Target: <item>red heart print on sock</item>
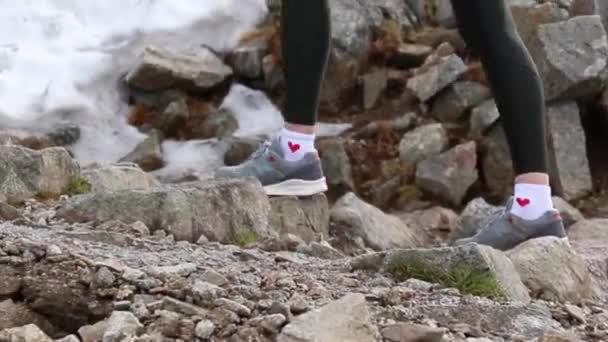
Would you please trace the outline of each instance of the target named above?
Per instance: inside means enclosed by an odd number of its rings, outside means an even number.
[[[288,147],[289,147],[292,153],[294,153],[300,149],[300,145],[299,144],[295,144],[290,141],[288,143]]]
[[[524,207],[530,204],[530,199],[526,198],[517,198],[517,203],[522,207]]]

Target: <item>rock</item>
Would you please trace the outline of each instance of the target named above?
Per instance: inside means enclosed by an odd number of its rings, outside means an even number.
[[[101,267],[97,272],[94,279],[94,282],[98,287],[103,288],[111,287],[115,280],[115,276],[113,274],[109,269],[105,267]]]
[[[311,256],[320,258],[325,259],[339,259],[345,256],[340,252],[334,248],[326,241],[322,241],[320,242],[313,242],[306,246],[302,246],[296,249],[298,252],[310,255]]]
[[[375,250],[384,250],[394,248],[404,248],[420,246],[421,242],[417,234],[402,222],[399,218],[385,213],[360,199],[353,193],[348,193],[337,201],[331,211],[331,219],[332,225],[331,232],[333,236],[339,236],[343,237],[347,240],[353,240],[360,237],[365,243],[365,245]]]
[[[116,342],[123,341],[126,337],[136,336],[144,327],[134,315],[130,312],[114,311],[108,320],[108,328],[104,334],[102,341],[105,342]]]
[[[161,144],[161,134],[157,131],[152,131],[152,133],[142,142],[136,146],[134,150],[120,160],[119,162],[134,163],[140,166],[145,171],[153,171],[162,168],[163,164],[163,160]]]
[[[370,314],[366,305],[365,298],[362,294],[349,294],[336,301],[330,303],[319,309],[308,312],[293,319],[291,323],[284,327],[277,340],[279,342],[289,342],[336,341],[369,342],[376,341],[375,337],[376,333],[375,329],[370,319]]]
[[[350,158],[347,153],[344,146],[344,140],[340,138],[333,138],[329,139],[324,139],[316,142],[316,147],[319,152],[325,177],[328,185],[335,189],[339,194],[343,194],[344,192],[353,191],[355,188]]]
[[[221,138],[231,136],[239,127],[238,122],[234,114],[228,109],[223,108],[218,110],[213,110],[204,117],[199,124],[188,125],[185,134],[189,139],[204,139]]]
[[[460,216],[450,209],[439,207],[433,207],[425,210],[419,210],[404,214],[399,215],[400,219],[404,221],[408,227],[417,227],[418,231],[425,233],[427,243],[424,245],[430,245],[437,241],[443,240],[445,235],[449,234],[456,225]]]
[[[275,235],[269,228],[270,204],[258,181],[251,179],[228,179],[226,180],[209,180],[204,183],[186,183],[173,186],[168,185],[147,190],[128,190],[90,194],[72,198],[67,204],[58,211],[57,216],[69,222],[104,222],[110,220],[118,220],[128,224],[139,221],[147,225],[152,232],[165,229],[177,239],[195,242],[204,234],[210,241],[229,243],[239,240],[245,234],[252,239]]]
[[[292,234],[301,238],[306,242],[317,241],[321,238],[329,236],[329,206],[327,198],[322,194],[306,197],[289,197],[283,196],[270,198],[270,204],[272,209],[270,213],[270,225],[281,235],[288,234]]]
[[[490,190],[492,195],[499,197],[506,200],[512,193],[515,176],[509,147],[504,130],[502,125],[496,125],[490,132],[487,137],[482,140],[482,158],[481,165],[483,169],[484,181]]]
[[[57,342],[81,342],[79,338],[75,335],[70,335],[66,336],[61,339],[54,341]]]
[[[576,252],[585,262],[600,286],[604,291],[608,291],[608,220],[604,219],[592,219],[590,220],[583,220],[571,226],[568,232],[569,239],[572,247]]]
[[[448,138],[447,133],[442,124],[437,123],[421,126],[405,134],[401,140],[399,146],[399,153],[401,162],[414,165],[421,161],[429,158],[443,151],[448,146]]]
[[[490,99],[483,102],[476,107],[471,111],[470,124],[470,136],[475,139],[479,139],[486,133],[487,129],[493,125],[499,118],[499,113],[494,100]]]
[[[263,60],[265,53],[265,47],[260,45],[252,45],[250,46],[244,46],[236,48],[235,50],[231,52],[228,58],[229,63],[232,67],[235,73],[240,76],[251,79],[256,79],[263,76]]]
[[[388,253],[384,261],[384,268],[398,280],[403,281],[410,278],[414,278],[442,285],[446,287],[461,286],[460,290],[470,294],[489,297],[502,298],[517,302],[528,303],[530,299],[528,292],[509,258],[503,253],[490,247],[474,244],[468,244],[463,246],[426,249],[393,250]],[[475,285],[471,286],[462,286],[466,282]]]
[[[549,137],[549,159],[551,167],[550,174],[553,185],[554,193],[569,201],[580,198],[590,193],[592,189],[592,180],[587,156],[585,132],[582,126],[578,107],[575,102],[565,102],[548,107],[547,122]]]
[[[0,219],[2,220],[11,221],[16,219],[21,216],[19,210],[9,204],[2,202],[0,202]]]
[[[460,205],[468,190],[478,179],[478,172],[476,168],[477,160],[476,142],[470,142],[459,145],[439,155],[430,158],[419,163],[416,172],[416,185],[422,189],[434,195],[439,197],[453,205]]]
[[[139,189],[143,190],[150,189],[161,183],[153,176],[145,172],[138,166],[134,164],[106,164],[108,165],[97,166],[89,168],[83,170],[82,177],[90,183],[92,191],[97,192],[108,192]]]
[[[214,302],[215,306],[224,308],[230,311],[234,312],[240,316],[245,317],[249,317],[251,314],[251,310],[247,307],[237,302],[225,298],[221,298],[219,299],[218,299]]]
[[[0,190],[6,197],[7,203],[18,203],[37,195],[48,196],[58,196],[67,192],[72,181],[80,175],[80,168],[76,161],[72,159],[67,150],[61,147],[48,148],[38,151],[16,146],[5,146],[0,146]]]
[[[544,82],[547,101],[558,99],[577,99],[583,97],[593,96],[599,93],[603,86],[603,81],[608,75],[608,38],[600,17],[596,16],[584,16],[572,18],[566,21],[541,25],[538,30],[538,38],[540,45],[541,55],[534,55]]]
[[[185,97],[181,97],[170,102],[164,109],[161,115],[154,121],[153,125],[167,136],[172,137],[179,135],[179,131],[183,129],[190,116],[190,110]]]
[[[450,236],[451,241],[472,236],[476,234],[480,230],[491,222],[504,211],[504,207],[490,205],[483,198],[479,197],[469,202],[463,211]]]
[[[439,94],[432,104],[431,115],[442,122],[456,122],[463,118],[465,112],[491,97],[490,89],[479,83],[468,81],[460,81],[453,84]]]
[[[405,0],[412,8],[421,21],[428,22],[450,28],[456,26],[456,21],[450,1],[441,0],[432,2],[432,4],[425,0]],[[534,0],[527,0],[532,1]]]
[[[281,314],[273,314],[269,315],[263,316],[260,322],[260,326],[267,332],[272,334],[277,333],[280,328],[284,325],[287,320],[285,316]]]
[[[455,81],[462,74],[466,71],[466,67],[461,58],[454,54],[441,58],[438,63],[430,67],[424,72],[415,76],[410,78],[407,83],[407,89],[413,93],[421,102],[426,102],[446,87]]]
[[[536,6],[511,6],[511,12],[519,33],[522,39],[535,60],[538,64],[537,58],[542,58],[542,45],[538,40],[538,31],[540,26],[544,24],[555,23],[564,21],[568,19],[568,13],[564,11],[554,2],[546,2]]]
[[[221,83],[232,75],[232,69],[227,66],[212,52],[208,48],[201,47],[188,51],[172,51],[156,46],[147,46],[139,57],[133,69],[127,74],[126,79],[129,85],[145,90],[154,91],[177,87],[188,90],[207,90]]]
[[[215,330],[215,324],[212,322],[208,320],[203,320],[198,323],[197,324],[195,330],[195,336],[201,339],[209,339],[213,334]]]
[[[170,266],[158,266],[148,267],[145,272],[154,277],[163,279],[177,276],[178,277],[187,277],[191,274],[195,272],[197,268],[196,264],[192,263],[184,263]]]
[[[526,241],[507,253],[523,282],[529,289],[532,296],[552,301],[580,303],[592,298],[596,293],[593,287],[592,278],[583,260],[569,246],[567,242],[553,237],[548,237]]]
[[[381,70],[374,71],[361,76],[361,80],[363,92],[363,108],[368,110],[374,107],[385,90],[387,86],[387,77],[386,70],[380,69]]]
[[[373,30],[381,28],[385,20],[392,20],[401,28],[411,27],[410,14],[406,5],[403,1],[387,0],[375,0],[366,2],[345,0],[333,0],[328,2],[330,8],[331,22],[331,50],[326,74],[323,80],[323,91],[321,95],[321,105],[323,109],[333,113],[339,112],[342,106],[347,103],[349,98],[348,94],[355,87],[359,74],[363,69],[366,61],[372,50]]]
[[[12,299],[8,299],[0,302],[0,331],[16,327],[21,327],[29,324],[33,324],[49,334],[54,334],[58,332],[45,317],[31,310],[27,305],[20,303],[15,303]]]
[[[0,331],[0,341],[19,342],[53,342],[53,340],[49,337],[34,324],[29,324],[21,327],[17,327]]]
[[[442,329],[429,327],[421,325],[408,323],[397,323],[386,327],[381,330],[382,337],[389,342],[413,342],[417,341],[434,342],[442,342],[443,340],[444,330]]]
[[[225,291],[220,287],[200,280],[196,280],[192,287],[193,294],[197,302],[206,303],[213,303],[218,298],[224,295]]]
[[[228,149],[224,157],[224,163],[228,166],[233,166],[241,164],[243,162],[254,153],[263,141],[262,139],[256,138],[231,137],[227,139]]]
[[[188,303],[169,297],[164,297],[161,303],[162,310],[165,310],[185,315],[193,316],[196,315],[203,317],[207,315],[207,310],[192,304]]]
[[[415,44],[401,43],[395,54],[391,59],[390,62],[397,67],[403,69],[416,68],[421,66],[429,55],[433,52],[433,48],[430,46],[419,44]]]
[[[564,223],[565,227],[568,228],[574,224],[580,221],[584,220],[584,216],[579,210],[568,203],[568,202],[561,198],[556,196],[553,196],[552,200],[555,208],[559,211]]]
[[[46,134],[52,146],[66,146],[71,145],[75,143],[79,140],[81,136],[81,132],[80,127],[72,124],[68,124],[66,125],[60,126],[53,129],[53,130]]]
[[[78,333],[81,338],[83,342],[95,342],[102,341],[105,331],[109,328],[107,319],[103,321],[100,321],[93,325],[84,326],[78,329]]]
[[[203,272],[200,276],[201,280],[221,287],[229,283],[229,281],[226,277],[219,273],[211,269],[207,269],[207,270]]]
[[[262,63],[262,67],[264,75],[265,85],[269,92],[273,92],[285,85],[285,73],[282,67],[276,62],[274,56],[269,54],[263,58]]]

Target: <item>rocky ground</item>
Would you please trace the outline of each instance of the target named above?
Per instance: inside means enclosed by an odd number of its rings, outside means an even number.
[[[392,341],[608,341],[608,224],[606,206],[605,137],[608,91],[603,87],[608,77],[607,7],[600,1],[509,1],[519,29],[541,71],[547,96],[548,140],[556,205],[561,211],[568,228],[569,242],[551,238],[535,239],[504,253],[477,245],[449,247],[453,239],[472,235],[499,213],[512,185],[511,160],[495,104],[476,57],[469,52],[455,29],[448,1],[332,0],[334,44],[322,100],[323,137],[317,143],[331,190],[326,194],[305,198],[267,198],[257,180],[213,180],[208,174],[186,173],[179,177],[158,177],[154,172],[164,166],[163,140],[212,139],[226,151],[224,161],[229,166],[243,161],[265,137],[234,135],[239,124],[232,113],[219,105],[229,85],[238,82],[263,91],[280,106],[284,98],[276,3],[269,4],[273,14],[234,51],[224,54],[203,47],[195,51],[171,51],[149,46],[122,83],[124,98],[135,107],[128,121],[150,137],[116,164],[83,166],[71,157],[70,146],[80,138],[79,127],[65,126],[43,134],[3,130],[0,139],[0,341]]]

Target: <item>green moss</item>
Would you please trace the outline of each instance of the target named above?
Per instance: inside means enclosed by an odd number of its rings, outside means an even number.
[[[257,241],[258,239],[258,234],[253,231],[238,231],[234,233],[233,233],[231,237],[231,242],[236,245],[242,247],[246,246]]]
[[[473,270],[470,266],[463,262],[458,264],[447,272],[434,269],[428,265],[426,265],[419,261],[401,256],[396,256],[391,259],[386,267],[388,271],[397,281],[404,281],[411,278],[414,278],[432,283],[436,283],[446,287],[459,289],[462,293],[498,299],[504,298],[504,293],[494,275],[489,271],[483,271]]]
[[[85,179],[81,177],[76,177],[71,180],[69,185],[68,187],[67,194],[72,195],[77,195],[87,193],[91,191],[92,189],[92,185]]]

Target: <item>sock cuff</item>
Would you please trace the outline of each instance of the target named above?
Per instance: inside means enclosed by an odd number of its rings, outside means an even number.
[[[287,137],[298,140],[315,140],[315,134],[309,134],[297,132],[290,130],[286,128],[282,128],[281,132],[280,134]]]
[[[548,185],[533,184],[523,183],[519,183],[515,184],[515,193],[524,192],[531,192],[529,191],[547,193],[550,197],[552,194],[552,190],[550,186]]]

